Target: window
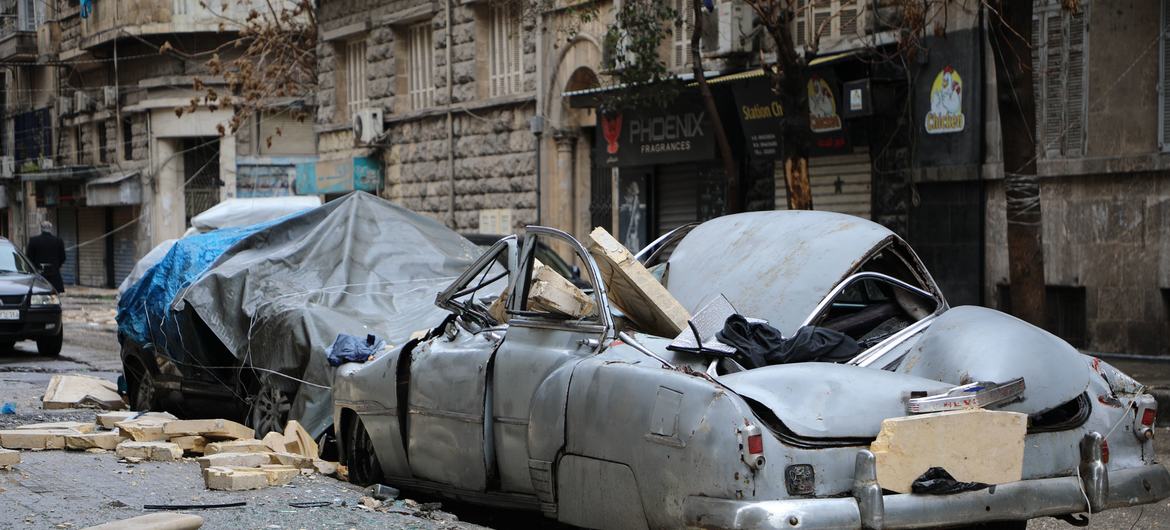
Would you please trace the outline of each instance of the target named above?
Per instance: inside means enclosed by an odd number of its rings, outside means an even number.
[[[349,41],[344,44],[344,55],[346,107],[348,112],[344,119],[348,120],[356,111],[369,105],[366,90],[366,44],[364,36],[357,39]]]
[[[865,18],[866,10],[859,0],[797,0],[796,16],[794,18],[792,32],[798,46],[803,46],[812,42],[819,35],[818,45],[823,48],[834,41],[851,37],[861,36],[866,25]]]
[[[104,120],[96,124],[97,137],[98,141],[98,157],[100,163],[108,163],[108,137],[107,124]]]
[[[1090,6],[1088,0],[1082,0],[1076,12],[1064,9],[1060,0],[1044,0],[1037,3],[1033,17],[1032,40],[1032,59],[1035,71],[1034,81],[1038,153],[1048,158],[1075,157],[1083,156],[1085,141],[1085,117],[1087,110],[1086,90],[1087,26]]]
[[[1170,151],[1170,43],[1167,39],[1168,35],[1166,31],[1161,31],[1160,39],[1159,81],[1158,85],[1159,95],[1159,145],[1162,151]],[[1170,0],[1162,0],[1161,7],[1161,28],[1167,28],[1170,23]]]
[[[121,133],[122,133],[123,155],[123,160],[133,160],[133,135],[132,122],[128,119],[123,119]]]
[[[409,71],[408,76],[410,101],[412,109],[422,109],[433,105],[435,88],[433,79],[434,63],[434,54],[431,23],[429,21],[411,26],[408,30],[408,40],[407,49],[409,60]]]
[[[505,2],[494,2],[490,8],[489,54],[490,60],[489,73],[491,98],[522,92],[522,58],[523,52],[519,17],[510,4]]]
[[[671,40],[671,67],[680,68],[687,66],[690,60],[692,52],[691,45],[691,36],[694,27],[693,10],[690,0],[671,0],[676,17],[673,26]]]

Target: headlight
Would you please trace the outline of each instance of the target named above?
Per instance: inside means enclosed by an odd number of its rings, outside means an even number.
[[[30,302],[31,305],[59,305],[59,297],[55,294],[32,294]]]

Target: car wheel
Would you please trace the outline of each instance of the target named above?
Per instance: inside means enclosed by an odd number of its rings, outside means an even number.
[[[155,389],[155,383],[153,379],[153,374],[147,369],[137,366],[130,366],[124,365],[124,373],[128,375],[128,381],[129,403],[133,411],[140,412],[146,412],[154,409]]]
[[[346,438],[348,477],[350,482],[362,486],[381,482],[383,477],[381,468],[373,448],[371,440],[360,418],[355,416],[350,424]]]
[[[247,421],[248,425],[254,429],[256,438],[261,440],[268,432],[283,432],[291,411],[292,393],[274,377],[264,377],[257,392],[253,397]]]
[[[41,338],[36,340],[37,348],[39,354],[44,356],[55,357],[59,356],[62,348],[63,340],[63,333],[59,333],[51,337]]]

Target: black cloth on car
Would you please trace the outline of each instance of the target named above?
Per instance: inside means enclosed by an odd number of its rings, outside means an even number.
[[[42,276],[60,293],[64,293],[64,285],[60,270],[66,259],[64,241],[46,230],[40,234],[29,239],[26,251],[26,255],[33,264],[40,268]]]
[[[766,323],[748,321],[744,316],[736,314],[727,318],[723,329],[717,333],[716,339],[737,349],[735,360],[747,368],[756,368],[764,366],[800,362],[842,362],[853,358],[861,350],[856,341],[847,335],[831,329],[814,326],[801,327],[792,337],[785,338],[780,331]]]
[[[931,467],[912,483],[912,492],[916,494],[930,494],[941,495],[980,490],[989,487],[988,484],[977,482],[961,482],[957,480],[944,469],[940,467]]]
[[[345,363],[352,362],[363,363],[373,358],[378,351],[385,345],[385,341],[373,334],[368,334],[365,339],[346,334],[338,334],[337,338],[326,350],[327,360],[331,366],[339,366]]]

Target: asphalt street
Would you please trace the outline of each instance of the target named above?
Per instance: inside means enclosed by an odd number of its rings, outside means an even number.
[[[205,489],[195,460],[170,463],[121,464],[113,454],[55,451],[23,452],[21,465],[9,471],[0,471],[0,528],[76,528],[141,515],[145,504],[196,504],[246,502],[246,507],[191,511],[206,518],[206,528],[484,528],[550,527],[552,522],[535,514],[515,514],[444,501],[441,506],[411,501],[398,501],[375,510],[361,505],[362,489],[335,479],[318,475],[297,477],[290,485],[245,492],[218,492]],[[33,342],[18,343],[16,351],[0,354],[0,403],[13,403],[16,414],[0,415],[0,429],[36,422],[72,420],[93,421],[93,410],[44,411],[39,401],[52,375],[72,372],[116,381],[120,368],[116,347],[104,309],[80,309],[73,303],[66,310],[79,312],[66,319],[66,344],[59,359],[37,356]],[[1170,529],[1170,501],[1165,500],[1155,504],[1092,515],[1089,529]],[[1170,463],[1170,428],[1160,427],[1157,432],[1158,460]],[[1068,523],[1053,519],[1032,520],[1029,529],[1073,529]],[[290,503],[325,503],[319,508],[295,508]],[[110,305],[110,299],[94,303]]]

